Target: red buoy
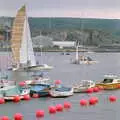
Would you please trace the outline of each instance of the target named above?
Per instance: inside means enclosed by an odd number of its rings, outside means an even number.
[[[24,95],[24,100],[28,100],[26,101],[30,100],[30,95]]]
[[[93,90],[93,92],[99,92],[99,88],[98,87],[94,87]]]
[[[89,105],[94,105],[98,102],[97,101],[95,97],[91,97],[89,100]]]
[[[50,106],[49,109],[49,113],[51,114],[55,114],[56,112],[56,107],[52,106]]]
[[[109,101],[111,102],[115,102],[117,99],[117,97],[112,95],[110,96],[109,97]]]
[[[118,83],[117,88],[120,89],[120,84],[119,85]]]
[[[70,109],[71,107],[71,103],[69,102],[64,102],[64,108],[66,109]]]
[[[61,80],[55,80],[55,84],[61,84]]]
[[[2,119],[0,120],[10,120],[8,116],[4,116],[0,118]]]
[[[0,98],[0,104],[4,104],[5,102],[4,98]]]
[[[93,93],[93,88],[89,88],[85,91],[88,93]]]
[[[19,82],[19,86],[22,87],[23,87],[27,84],[23,81],[21,82]]]
[[[80,105],[83,106],[87,106],[87,100],[83,99],[80,100]]]
[[[16,113],[14,116],[14,120],[23,120],[23,115],[20,113]]]
[[[31,96],[34,98],[39,98],[39,95],[35,93]]]
[[[56,111],[61,112],[63,111],[63,106],[61,104],[57,104],[56,107]]]
[[[36,113],[36,118],[39,118],[44,117],[44,110],[37,110]]]
[[[20,101],[21,100],[19,96],[15,96],[13,99],[13,102],[17,102],[16,103]]]

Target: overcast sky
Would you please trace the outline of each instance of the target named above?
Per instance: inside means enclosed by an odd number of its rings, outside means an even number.
[[[26,3],[27,5],[27,11],[29,16],[42,17],[80,17],[97,18],[115,18],[119,19],[120,17],[120,0],[0,0],[0,16],[15,16],[17,11],[22,5]]]

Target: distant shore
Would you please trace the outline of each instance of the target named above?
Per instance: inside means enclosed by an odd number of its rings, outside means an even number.
[[[120,52],[120,49],[114,49],[100,48],[85,48],[87,49],[82,50],[84,49],[79,49],[79,52],[102,52],[100,53],[105,52]],[[68,52],[66,53],[71,52],[76,52],[76,49],[74,48],[68,48],[70,49],[67,48],[63,49],[49,48],[44,48],[43,47],[42,52]],[[9,52],[12,50],[9,48],[0,48],[0,52]],[[37,48],[34,48],[34,51],[37,52],[41,52],[41,49]]]

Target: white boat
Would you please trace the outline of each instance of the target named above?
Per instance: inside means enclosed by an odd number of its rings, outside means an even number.
[[[95,87],[95,82],[94,82],[90,80],[82,80],[81,82],[73,86],[74,92],[74,93],[78,93],[87,92],[85,91],[89,88],[91,88]]]
[[[78,48],[79,50],[79,45],[77,45],[76,48],[76,55],[75,59],[71,59],[71,63],[76,64],[95,64],[99,62],[97,61],[96,61],[92,59],[88,56],[82,55],[80,57],[79,52]]]
[[[17,86],[15,85],[11,85],[13,86],[8,86],[1,88],[0,89],[0,97],[2,97],[6,100],[13,100],[15,96],[19,96],[20,99],[23,99],[24,97],[24,95],[28,95],[30,92],[30,90],[26,88],[27,89],[21,89]]]
[[[14,21],[13,26],[12,33],[11,46],[12,50],[13,64],[12,68],[9,69],[12,69],[14,71],[20,71],[24,70],[28,71],[43,70],[49,70],[53,68],[53,67],[46,64],[44,64],[40,65],[36,63],[35,57],[33,49],[31,36],[30,29],[28,21],[28,18],[26,12],[26,8],[24,5],[18,12]]]
[[[49,92],[49,94],[53,97],[68,97],[73,95],[73,88],[61,86],[57,87],[54,88],[54,86]]]

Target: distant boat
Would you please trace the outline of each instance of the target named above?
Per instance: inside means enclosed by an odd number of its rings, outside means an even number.
[[[71,63],[74,64],[94,64],[98,62],[92,59],[88,56],[83,55],[79,55],[79,49],[78,51],[79,46],[76,46],[76,55],[74,59],[71,59]]]
[[[31,36],[30,29],[28,21],[28,18],[26,13],[26,9],[25,5],[21,8],[20,8],[17,14],[13,24],[12,34],[11,45],[12,51],[13,63],[12,68],[9,68],[9,70],[17,71],[22,70],[30,71],[34,70],[32,71],[39,70],[49,70],[53,68],[53,67],[46,64],[44,64],[40,65],[36,63],[35,57],[33,49]]]

